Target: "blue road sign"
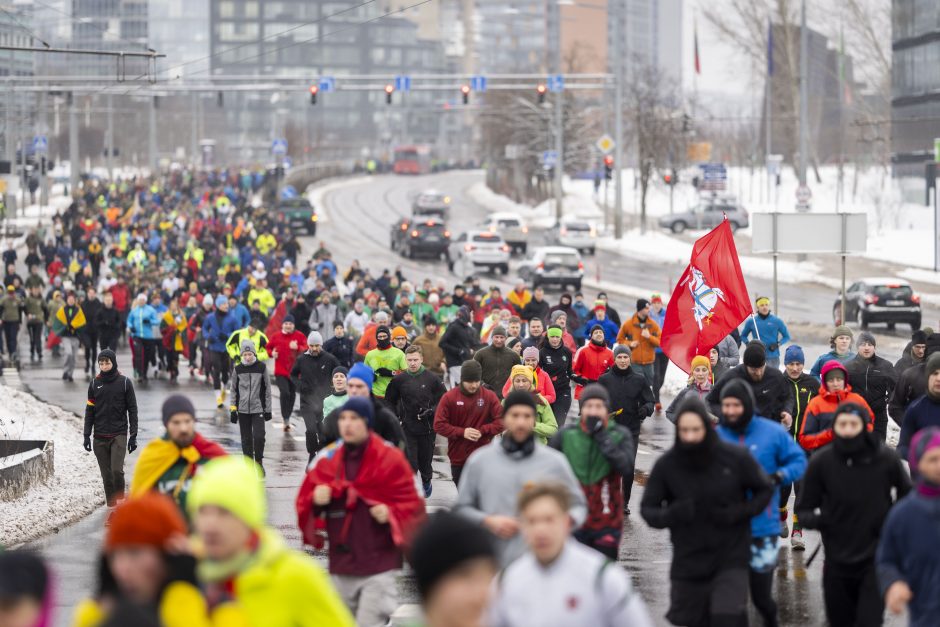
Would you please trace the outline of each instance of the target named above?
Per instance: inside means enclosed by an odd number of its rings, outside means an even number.
[[[272,141],[271,151],[273,155],[277,156],[281,156],[286,155],[288,148],[288,141],[283,138],[277,138]]]
[[[548,90],[554,93],[562,92],[564,89],[564,76],[561,74],[549,75],[547,81],[547,86]]]
[[[44,153],[48,152],[48,138],[44,135],[36,135],[33,140],[32,146],[35,153]]]
[[[475,76],[472,76],[470,80],[470,85],[471,89],[475,92],[485,92],[487,89],[487,80],[486,76],[479,75]]]
[[[551,150],[543,151],[541,158],[542,165],[546,168],[551,168],[557,165],[558,159],[558,155],[557,151]]]
[[[331,76],[324,76],[319,79],[319,90],[324,93],[329,93],[335,91],[335,78]]]
[[[400,75],[395,77],[395,91],[404,92],[410,91],[411,87],[411,77],[407,75]]]
[[[704,181],[722,181],[727,180],[727,169],[724,163],[704,163],[699,165],[702,171]]]

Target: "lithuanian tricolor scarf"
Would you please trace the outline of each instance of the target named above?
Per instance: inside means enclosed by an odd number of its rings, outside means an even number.
[[[184,477],[191,476],[195,471],[196,464],[203,459],[210,459],[227,454],[221,446],[205,438],[197,433],[191,445],[182,449],[166,437],[151,442],[143,449],[135,467],[130,487],[130,496],[133,497],[149,491],[157,482],[177,461],[181,457],[190,464],[184,473]]]

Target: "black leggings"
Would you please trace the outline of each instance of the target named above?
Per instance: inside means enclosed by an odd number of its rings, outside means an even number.
[[[781,486],[779,507],[782,514],[787,508],[790,495],[792,491],[796,499],[798,499],[801,492],[801,488],[802,484],[800,480],[791,484],[788,484]],[[795,506],[794,511],[795,513]]]
[[[823,567],[823,589],[826,614],[831,627],[881,627],[884,608],[883,596],[879,593],[874,562],[870,561],[852,565],[840,565],[827,560]]]
[[[263,455],[265,444],[265,422],[262,414],[248,414],[238,413],[238,419],[241,437],[241,442],[243,455],[253,459],[260,464],[263,459]]]
[[[761,616],[766,627],[777,627],[778,623],[777,614],[777,605],[772,594],[773,579],[775,570],[767,572],[759,572],[749,569],[749,583],[751,600]]]
[[[231,366],[227,352],[209,351],[209,371],[213,384],[213,388],[218,391],[223,390],[223,386],[228,384]]]
[[[275,378],[275,383],[278,388],[280,395],[280,410],[284,423],[288,424],[295,403],[296,395],[296,386],[291,378],[278,374]]]
[[[85,368],[94,375],[96,363],[98,342],[99,340],[98,334],[87,333],[85,339],[84,347],[85,363]]]
[[[41,356],[43,345],[42,341],[43,329],[43,324],[40,322],[29,322],[27,325],[30,343],[30,353],[31,355]]]

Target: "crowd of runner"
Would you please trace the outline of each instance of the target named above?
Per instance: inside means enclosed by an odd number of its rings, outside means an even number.
[[[156,180],[90,184],[48,228],[28,235],[24,260],[11,245],[3,254],[6,293],[0,302],[5,360],[17,364],[26,354],[17,344],[25,322],[32,362],[62,352],[65,382],[83,365],[88,382],[83,446],[97,457],[109,510],[97,584],[75,614],[74,625],[384,625],[399,605],[398,578],[406,561],[414,571],[426,625],[650,625],[654,623],[616,558],[632,548],[624,533],[643,421],[660,412],[675,424],[676,444],[655,462],[637,507],[649,526],[670,531],[673,548],[669,621],[677,625],[746,625],[749,598],[766,625],[779,624],[773,586],[780,538],[802,552],[804,529],[819,529],[825,551],[823,582],[826,615],[831,625],[881,625],[885,606],[895,613],[907,608],[912,626],[940,623],[940,334],[918,330],[894,364],[880,356],[874,335],[839,326],[832,332],[831,351],[810,361],[762,296],[743,327],[692,361],[688,384],[663,408],[668,359],[659,347],[666,308],[659,294],[637,300],[633,311],[619,312],[605,296],[563,293],[555,303],[521,283],[507,293],[472,276],[456,284],[353,264],[340,270],[325,242],[306,252],[282,217],[256,204],[260,181],[245,172],[192,173],[182,169]],[[276,415],[283,430],[303,430],[309,463],[296,497],[297,523],[305,545],[324,550],[328,576],[313,558],[289,547],[268,524],[264,477],[265,430]],[[198,433],[194,403],[174,393],[161,406],[165,435],[143,444],[128,487],[124,478],[125,455],[138,449],[137,386],[167,385],[186,377],[213,388],[218,409],[240,428],[242,456],[233,456]],[[37,555],[16,551],[0,554],[0,625],[41,625],[49,609],[49,573]],[[443,439],[457,498],[451,513],[425,515],[437,439]],[[901,427],[896,449],[885,443],[891,419]],[[133,364],[119,370],[117,352],[129,346]]]

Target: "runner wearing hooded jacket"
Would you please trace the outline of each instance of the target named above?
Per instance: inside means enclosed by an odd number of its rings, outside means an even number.
[[[590,341],[578,350],[574,357],[572,368],[573,373],[571,377],[577,384],[575,391],[575,399],[579,399],[584,386],[599,380],[601,376],[614,362],[614,354],[607,346],[604,330],[599,324],[595,324],[591,329],[589,336]]]
[[[861,396],[853,392],[845,366],[833,359],[822,367],[822,386],[819,394],[811,400],[806,410],[798,439],[801,446],[807,451],[813,451],[831,442],[833,437],[832,427],[836,409],[841,403],[850,402],[868,409],[870,416],[867,427],[870,431],[875,417],[870,408]]]

